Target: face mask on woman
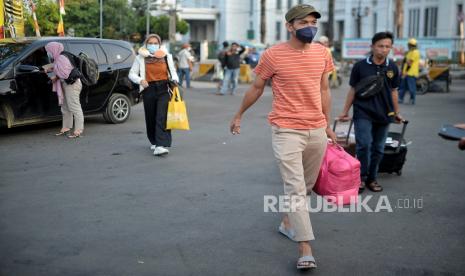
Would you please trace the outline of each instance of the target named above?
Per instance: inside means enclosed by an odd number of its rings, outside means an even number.
[[[152,54],[158,50],[159,50],[160,47],[159,44],[147,44],[147,50],[148,50],[150,54]]]
[[[301,42],[306,43],[311,43],[317,32],[318,28],[314,26],[310,26],[306,27],[296,30],[296,36]]]

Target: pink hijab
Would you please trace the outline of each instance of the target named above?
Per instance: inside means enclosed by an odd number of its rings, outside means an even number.
[[[65,50],[63,44],[56,42],[50,42],[45,46],[45,50],[52,56],[54,60],[54,64],[53,71],[58,78],[60,78],[53,82],[53,91],[57,92],[58,97],[59,101],[59,105],[62,105],[64,99],[63,95],[63,91],[61,83],[59,79],[63,79],[67,79],[73,67],[68,58],[60,54]]]

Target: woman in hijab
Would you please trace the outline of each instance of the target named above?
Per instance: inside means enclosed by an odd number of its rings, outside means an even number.
[[[138,55],[135,59],[129,74],[129,78],[135,83],[139,85],[143,98],[147,135],[151,144],[150,148],[155,156],[161,156],[169,153],[168,147],[170,147],[172,142],[171,131],[166,129],[166,125],[168,105],[170,99],[169,86],[169,81],[178,82],[178,78],[171,53],[170,55],[165,48],[161,47],[161,38],[155,34],[148,35],[143,45],[138,51]]]
[[[82,135],[84,128],[84,118],[82,108],[80,102],[80,94],[82,89],[82,85],[79,78],[75,79],[74,82],[66,81],[74,67],[66,56],[60,54],[65,50],[63,44],[56,42],[50,42],[44,47],[53,62],[53,70],[54,76],[51,78],[53,83],[53,91],[57,92],[63,118],[62,121],[62,128],[55,136],[68,135],[73,127],[73,119],[74,121],[74,130],[72,134],[67,137],[71,138],[76,138]]]

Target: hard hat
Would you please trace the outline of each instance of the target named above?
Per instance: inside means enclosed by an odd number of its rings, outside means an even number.
[[[408,44],[414,46],[418,45],[417,44],[417,40],[413,38],[412,38],[408,40]]]

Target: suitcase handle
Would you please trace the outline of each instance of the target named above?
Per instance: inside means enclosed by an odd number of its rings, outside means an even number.
[[[402,146],[402,141],[406,140],[404,138],[404,136],[406,131],[407,125],[410,122],[407,120],[403,120],[399,123],[402,123],[403,126],[402,127],[401,135],[399,143],[399,146],[396,148],[395,153],[399,153],[400,152],[401,144]]]
[[[350,119],[349,129],[348,130],[346,138],[346,141],[345,141],[348,146],[349,142],[351,130],[353,126],[353,119]],[[337,131],[336,130],[337,122],[342,122],[341,120],[336,118],[334,121],[333,126],[333,132]]]

